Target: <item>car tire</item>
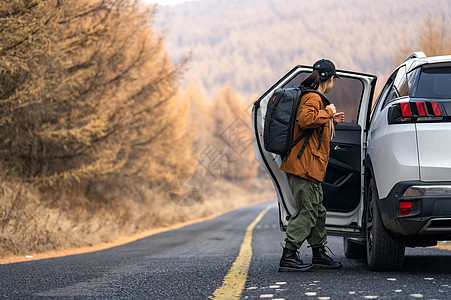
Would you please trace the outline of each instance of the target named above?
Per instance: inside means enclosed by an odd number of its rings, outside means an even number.
[[[366,196],[365,223],[367,261],[368,265],[371,270],[401,270],[404,261],[405,247],[405,238],[395,236],[386,230],[383,224],[378,206],[378,194],[374,179],[371,178]]]
[[[354,259],[361,259],[366,257],[366,249],[365,245],[354,241],[348,237],[344,237],[343,240],[344,249],[344,253],[347,258]]]

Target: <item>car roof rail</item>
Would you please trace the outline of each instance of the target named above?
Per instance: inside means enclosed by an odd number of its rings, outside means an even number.
[[[409,55],[404,61],[405,63],[408,59],[409,60],[413,58],[425,58],[427,57],[423,51],[416,51],[418,52],[414,52]]]

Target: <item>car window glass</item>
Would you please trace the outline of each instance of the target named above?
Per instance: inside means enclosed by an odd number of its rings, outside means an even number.
[[[409,94],[411,97],[415,97],[417,86],[421,69],[420,67],[417,68],[407,73],[407,79]]]
[[[403,66],[399,69],[394,81],[394,85],[396,88],[398,95],[398,97],[401,97],[408,96],[407,77],[406,76],[406,68],[407,67]]]
[[[296,76],[283,86],[283,88],[295,88],[299,87],[300,83],[306,78],[310,75],[310,72],[300,72],[300,73],[296,75]]]
[[[389,93],[387,97],[385,102],[384,107],[389,103],[393,101],[395,99],[400,97],[400,95],[395,86],[394,84],[391,88]]]
[[[345,121],[348,122],[357,123],[360,103],[363,93],[364,85],[359,79],[347,77],[343,75],[338,79],[335,80],[335,84],[333,88],[326,96],[330,101],[332,103],[336,106],[337,112],[345,112]],[[285,88],[298,87],[303,80],[310,75],[310,72],[301,72],[286,84],[282,87]]]
[[[451,98],[451,67],[437,67],[433,68],[423,68],[419,81],[416,92],[415,97],[426,98],[432,98],[447,99]]]
[[[381,106],[388,93],[389,92],[392,85],[393,84],[391,80],[388,80],[384,87],[380,93],[374,105],[373,105],[370,117],[370,123],[373,119],[375,114],[377,114],[377,111],[380,111]]]
[[[405,70],[405,66],[403,66],[398,69],[396,73],[392,74],[392,75],[389,80],[393,80],[393,85],[392,85],[390,90],[387,95],[381,108],[382,109],[385,107],[391,102],[400,97],[408,96],[407,78],[406,75]]]

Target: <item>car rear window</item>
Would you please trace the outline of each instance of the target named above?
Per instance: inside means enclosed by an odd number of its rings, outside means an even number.
[[[421,73],[415,95],[415,97],[422,98],[428,98],[451,99],[451,67],[446,67],[423,68]]]

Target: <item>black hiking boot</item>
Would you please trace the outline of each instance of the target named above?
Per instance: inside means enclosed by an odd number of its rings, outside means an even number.
[[[312,247],[313,256],[312,259],[312,263],[314,268],[318,268],[337,269],[342,267],[342,266],[341,262],[337,262],[335,261],[330,257],[326,254],[326,250],[324,245],[322,245],[322,246],[314,248]]]
[[[278,271],[281,272],[297,272],[306,271],[312,268],[312,264],[305,263],[300,259],[297,251],[286,248],[283,248],[283,254],[281,259],[280,262]]]

